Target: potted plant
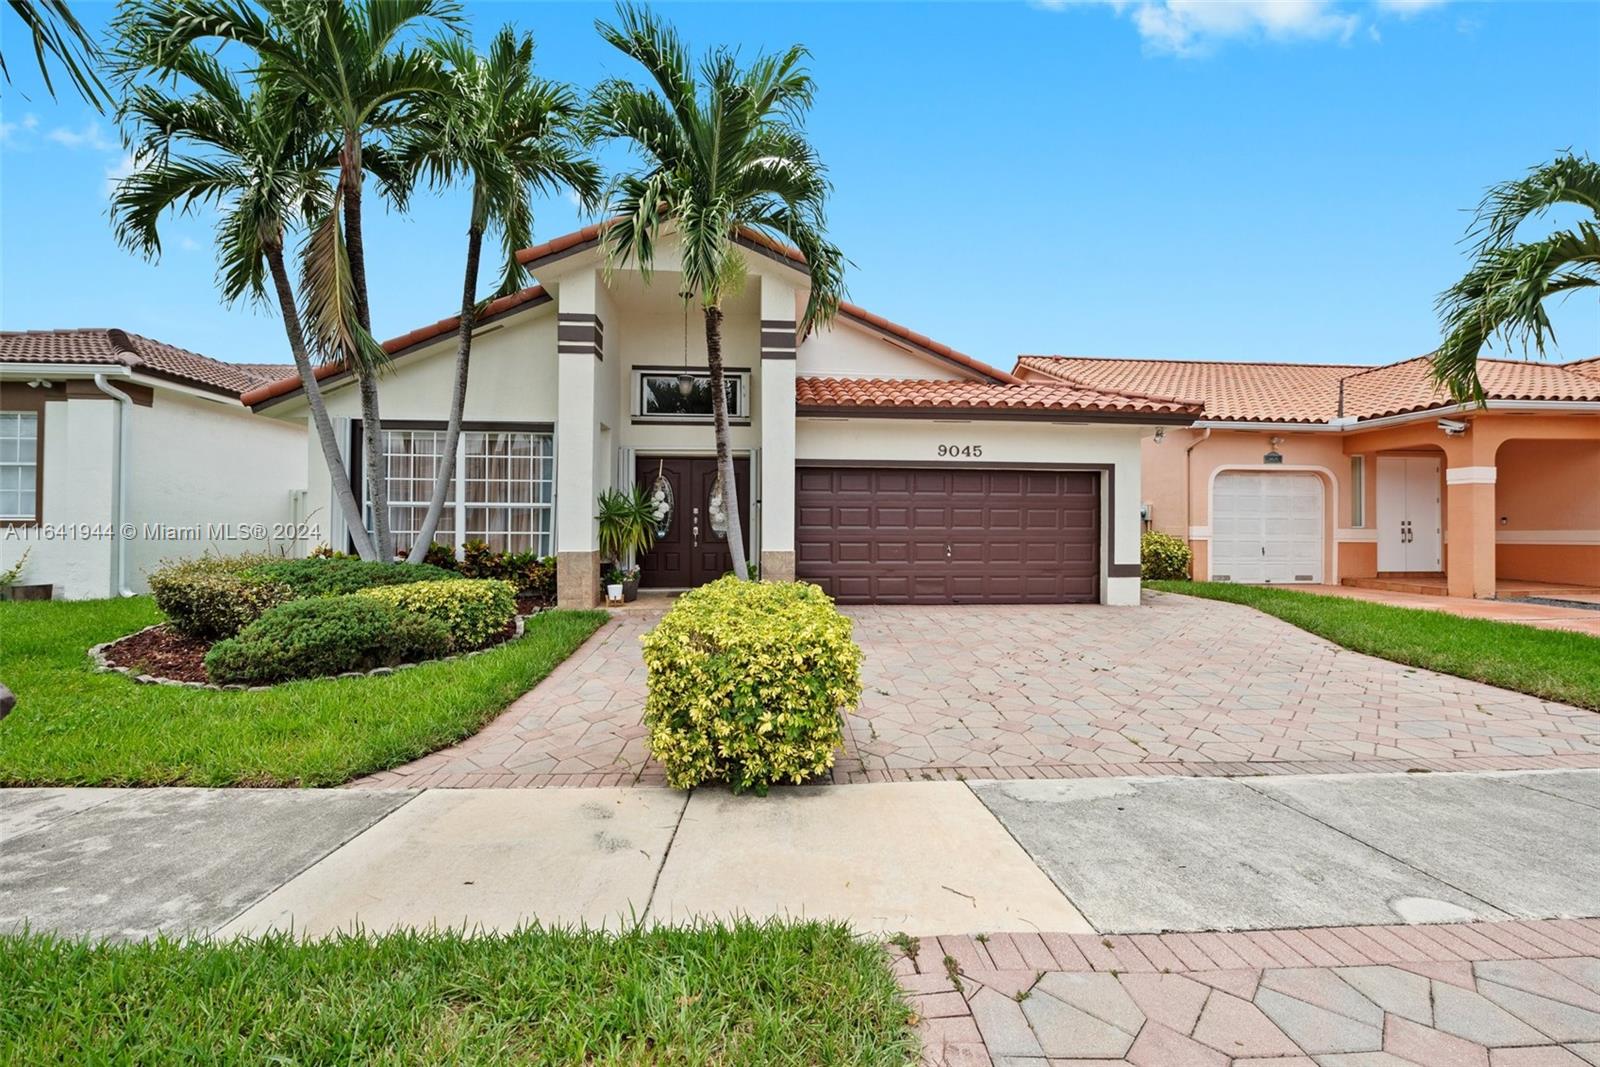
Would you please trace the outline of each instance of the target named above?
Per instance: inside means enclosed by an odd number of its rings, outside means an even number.
[[[24,585],[17,582],[26,564],[31,548],[24,550],[22,554],[10,568],[0,572],[0,600],[14,601],[29,600],[48,600],[53,598],[53,585],[48,583]]]
[[[607,604],[625,602],[629,599],[626,595],[625,590],[626,583],[624,573],[618,568],[614,566],[608,566],[603,573],[602,578]]]
[[[606,572],[605,583],[609,588],[613,580],[622,587],[623,602],[632,602],[637,596],[640,573],[639,566],[626,563],[630,557],[635,559],[654,545],[656,538],[656,508],[649,492],[644,486],[634,485],[626,490],[608,490],[599,495],[598,539],[601,556],[611,564]]]

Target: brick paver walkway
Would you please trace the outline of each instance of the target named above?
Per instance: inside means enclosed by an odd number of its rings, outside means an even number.
[[[942,1067],[1582,1067],[1600,1064],[1600,919],[1101,937],[1041,934],[922,938],[910,956],[894,948],[896,970],[919,1016],[926,1064]]]
[[[1600,715],[1353,653],[1247,607],[1149,593],[1141,610],[1086,606],[849,608],[865,656],[863,701],[848,718],[846,746],[832,775],[836,782],[970,778],[1117,776],[1142,774],[1223,775],[1390,770],[1477,770],[1600,766]],[[657,616],[638,611],[622,613],[543,682],[476,736],[411,764],[361,780],[359,786],[465,786],[616,785],[661,780],[660,768],[649,760],[640,719],[646,682],[637,640]]]

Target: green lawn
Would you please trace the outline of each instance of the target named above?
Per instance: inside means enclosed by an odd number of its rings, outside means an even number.
[[[1442,612],[1397,607],[1350,598],[1311,594],[1280,588],[1205,582],[1147,581],[1146,588],[1248,605],[1355,651],[1581,707],[1600,710],[1600,638],[1563,630],[1548,630],[1512,623],[1466,618]]]
[[[161,620],[151,599],[142,598],[72,602],[0,602],[0,679],[18,695],[17,709],[0,723],[0,785],[285,785],[330,786],[411,760],[472,734],[573,652],[607,618],[603,612],[550,611],[528,619],[525,636],[478,656],[406,669],[389,676],[293,682],[265,692],[225,692],[137,684],[120,674],[96,672],[86,649]]]
[[[471,938],[449,933],[400,933],[372,939],[353,937],[301,943],[279,935],[256,942],[162,942],[88,945],[40,936],[0,937],[0,1063],[458,1064],[799,1065],[909,1065],[916,1061],[916,1039],[908,1009],[879,945],[855,939],[839,924],[740,924],[734,927],[658,928],[615,935],[530,929],[512,935]]]

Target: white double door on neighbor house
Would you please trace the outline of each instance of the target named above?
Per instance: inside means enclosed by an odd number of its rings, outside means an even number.
[[[1436,572],[1442,571],[1441,464],[1439,459],[1425,456],[1378,456],[1377,461],[1377,480],[1378,572]]]
[[[1209,573],[1214,580],[1248,583],[1322,583],[1323,577],[1325,512],[1323,482],[1317,474],[1304,471],[1233,470],[1218,473],[1213,486]]]

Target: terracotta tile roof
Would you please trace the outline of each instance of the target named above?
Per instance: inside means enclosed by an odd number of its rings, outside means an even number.
[[[1150,415],[1169,420],[1176,415],[1186,420],[1200,414],[1198,405],[1102,390],[1036,382],[1008,384],[953,380],[816,377],[796,378],[796,402],[799,409],[821,410],[880,409],[925,409],[930,411],[1072,413],[1124,416]]]
[[[461,320],[458,313],[383,342],[383,349],[392,356],[455,331]],[[480,314],[478,321],[482,323],[527,305],[547,302],[550,298],[542,286],[535,285],[490,302]],[[259,383],[241,398],[245,404],[253,406],[298,391],[301,387],[298,375],[292,366],[282,367],[287,373],[263,384]],[[327,363],[314,368],[315,377],[320,382],[344,371],[344,363]]]
[[[1600,356],[1570,362],[1562,365],[1566,370],[1596,378],[1600,378]]]
[[[1025,355],[1018,358],[1018,371],[1037,373],[1096,388],[1139,391],[1150,395],[1182,398],[1204,402],[1206,419],[1228,421],[1316,422],[1331,419],[1337,410],[1338,380],[1359,367],[1336,365],[1058,357]]]
[[[1454,403],[1448,392],[1433,382],[1429,358],[1425,356],[1352,374],[1344,379],[1344,415],[1349,418],[1370,419],[1448,406]],[[1560,365],[1518,360],[1479,360],[1479,377],[1488,400],[1577,401],[1600,400],[1600,381]]]
[[[0,363],[118,365],[131,368],[142,374],[172,380],[211,391],[236,396],[260,384],[264,376],[260,364],[237,364],[221,361],[178,347],[115,328],[80,328],[56,330],[0,332]]]
[[[1049,377],[1067,384],[1194,398],[1204,403],[1204,420],[1219,421],[1328,423],[1341,416],[1348,418],[1363,420],[1452,406],[1451,397],[1431,380],[1428,356],[1381,366],[1335,365],[1021,356],[1016,371],[1028,380]],[[1600,401],[1600,358],[1559,365],[1531,361],[1482,359],[1478,369],[1488,399],[1508,401]]]

